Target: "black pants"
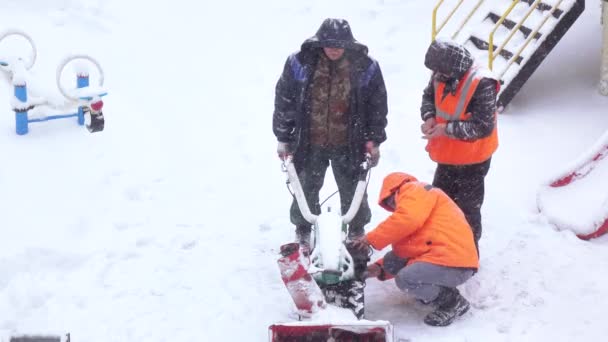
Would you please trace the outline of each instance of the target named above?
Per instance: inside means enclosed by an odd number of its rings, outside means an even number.
[[[319,202],[319,193],[323,183],[327,169],[331,162],[332,169],[339,191],[341,202],[341,213],[345,214],[349,208],[352,201],[360,173],[360,167],[350,160],[349,147],[333,148],[324,148],[311,146],[309,154],[302,165],[295,165],[298,175],[310,209],[313,214],[320,214],[321,210]],[[363,234],[363,228],[371,219],[371,211],[368,204],[367,198],[367,194],[365,194],[358,212],[350,223],[349,228],[349,233],[356,233],[350,229],[358,230]],[[303,217],[294,198],[291,208],[290,213],[291,222],[297,226],[303,226],[310,225]]]
[[[433,186],[440,188],[460,207],[472,228],[476,246],[478,247],[478,242],[482,234],[481,209],[484,199],[485,184],[484,186],[485,177],[490,169],[491,158],[486,161],[478,164],[464,165],[452,165],[438,164],[433,181]]]

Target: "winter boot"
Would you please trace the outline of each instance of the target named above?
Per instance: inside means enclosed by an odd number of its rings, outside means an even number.
[[[311,248],[311,226],[309,225],[300,225],[296,226],[296,242],[299,243],[302,249],[307,255],[310,254]]]
[[[457,317],[461,316],[469,310],[470,306],[469,302],[459,293],[458,289],[454,288],[442,287],[438,296],[431,304],[437,308],[433,312],[429,313],[424,319],[425,323],[431,326],[449,326]]]

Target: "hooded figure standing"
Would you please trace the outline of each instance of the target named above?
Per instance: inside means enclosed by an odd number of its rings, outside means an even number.
[[[481,208],[484,198],[484,180],[490,168],[491,157],[498,147],[498,140],[496,124],[496,101],[499,84],[486,70],[474,65],[474,59],[466,48],[453,42],[435,40],[428,49],[425,58],[425,66],[433,71],[430,81],[423,94],[421,109],[422,124],[421,130],[428,142],[426,147],[431,159],[437,163],[433,185],[441,189],[455,201],[464,213],[473,230],[476,248],[482,235]]]
[[[320,214],[319,192],[323,184],[326,170],[330,163],[339,189],[342,214],[346,213],[351,203],[366,153],[370,153],[372,167],[377,164],[380,156],[379,147],[386,139],[387,94],[379,63],[368,56],[368,48],[354,39],[349,23],[342,19],[326,19],[313,37],[304,41],[299,52],[288,57],[281,76],[276,86],[275,107],[273,118],[273,131],[278,141],[277,153],[282,160],[291,155],[312,214]],[[294,199],[290,213],[291,222],[295,225],[297,242],[310,246],[311,224],[304,219]],[[358,212],[348,226],[349,238],[364,235],[364,226],[370,222],[371,216],[366,193]],[[356,269],[363,272],[367,260],[363,260]]]

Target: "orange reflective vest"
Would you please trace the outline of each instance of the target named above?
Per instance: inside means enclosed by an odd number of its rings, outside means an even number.
[[[434,138],[429,140],[427,144],[426,149],[433,161],[441,164],[460,165],[475,164],[483,162],[489,159],[496,150],[498,146],[498,138],[496,124],[496,113],[495,116],[495,125],[491,134],[487,137],[471,141],[460,140],[452,137],[444,136]],[[466,112],[469,103],[480,81],[483,77],[477,73],[477,68],[471,68],[461,80],[455,94],[449,93],[443,99],[444,90],[446,85],[442,82],[435,81],[434,85],[435,89],[436,123],[447,123],[453,121],[463,121],[467,120],[471,117],[471,113]]]

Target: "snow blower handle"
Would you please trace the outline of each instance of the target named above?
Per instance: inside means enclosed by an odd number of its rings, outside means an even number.
[[[373,166],[372,161],[372,157],[370,153],[366,152],[364,155],[364,160],[360,165],[360,173],[359,178],[360,180],[364,180],[366,178],[369,171]]]
[[[287,172],[288,182],[291,184],[297,204],[303,217],[310,223],[314,225],[316,223],[318,216],[313,214],[310,210],[302,187],[298,177],[293,163],[292,162],[292,156],[288,156],[283,162],[283,169]]]
[[[360,164],[361,170],[359,178],[351,204],[347,212],[342,216],[343,224],[349,224],[353,219],[359,210],[361,204],[367,188],[368,182],[368,176],[370,172],[372,165],[371,160],[371,156],[368,152],[365,155],[365,161]]]

